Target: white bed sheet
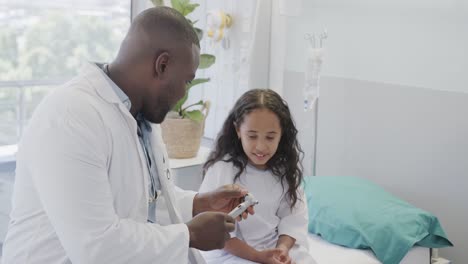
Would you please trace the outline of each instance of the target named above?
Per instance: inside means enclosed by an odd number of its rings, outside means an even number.
[[[318,264],[381,264],[381,262],[376,259],[375,256],[371,250],[361,250],[348,248],[332,244],[313,234],[309,234],[308,240],[311,254]],[[411,249],[400,264],[430,264],[430,249],[416,246]]]

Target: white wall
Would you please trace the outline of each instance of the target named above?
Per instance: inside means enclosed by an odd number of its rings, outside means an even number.
[[[286,70],[300,72],[304,70],[305,33],[321,32],[324,28],[328,28],[329,38],[325,43],[328,51],[324,68],[324,75],[389,83],[395,83],[412,87],[421,87],[442,90],[468,92],[468,11],[468,1],[458,0],[447,1],[441,0],[398,1],[390,0],[369,1],[321,0],[303,1],[303,12],[301,17],[288,19],[287,31],[288,49],[286,64]]]
[[[325,44],[327,50],[322,74],[318,126],[317,175],[353,175],[368,178],[400,197],[437,215],[455,247],[441,250],[441,255],[457,263],[465,263],[468,258],[468,232],[465,224],[468,220],[468,192],[468,118],[468,11],[468,1],[420,0],[416,1],[364,0],[353,1],[337,0],[303,0],[302,16],[286,18],[286,65],[283,75],[283,95],[290,104],[300,131],[300,140],[306,151],[306,173],[311,173],[314,133],[314,112],[304,113],[302,109],[302,88],[304,84],[305,50],[307,43],[303,38],[306,33],[320,32],[326,27],[330,35]]]

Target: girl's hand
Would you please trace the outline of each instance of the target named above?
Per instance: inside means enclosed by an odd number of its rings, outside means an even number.
[[[259,259],[258,259],[260,263],[269,264],[292,264],[290,257],[286,254],[285,256],[284,254],[284,250],[280,248],[276,248],[272,249],[267,249],[259,252]]]
[[[289,249],[285,247],[282,246],[278,246],[277,249],[281,250],[280,259],[281,263],[294,264],[291,259],[289,255]]]

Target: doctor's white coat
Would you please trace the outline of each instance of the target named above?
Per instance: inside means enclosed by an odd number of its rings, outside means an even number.
[[[184,222],[192,218],[192,206],[195,193],[181,190],[173,185],[165,147],[161,139],[159,126],[154,124],[151,141],[161,183],[161,192],[157,202],[157,219],[163,226],[147,223],[148,189],[148,173],[143,152],[138,139],[136,121],[114,92],[100,69],[93,64],[88,64],[81,75],[51,93],[37,108],[22,139],[17,156],[17,167],[10,224],[3,250],[3,263],[45,263],[49,264],[70,263],[139,263],[187,263],[189,248],[189,232]]]

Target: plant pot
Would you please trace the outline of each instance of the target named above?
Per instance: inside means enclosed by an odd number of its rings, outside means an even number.
[[[201,141],[204,131],[204,124],[205,120],[198,122],[185,118],[183,119],[179,118],[175,118],[168,116],[161,124],[163,141],[165,142],[169,158],[175,158],[179,159],[188,158],[192,158],[196,156],[199,150]]]

